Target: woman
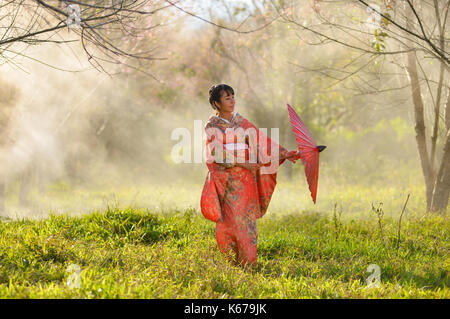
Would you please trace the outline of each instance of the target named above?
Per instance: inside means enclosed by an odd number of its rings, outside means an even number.
[[[250,122],[234,110],[235,105],[234,90],[226,84],[212,86],[209,92],[211,105],[216,111],[216,115],[209,118],[205,127],[207,135],[206,144],[207,165],[209,170],[201,198],[201,209],[205,217],[216,222],[216,238],[220,252],[231,258],[230,252],[234,254],[235,259],[231,259],[235,264],[255,266],[257,261],[257,238],[256,219],[262,217],[266,211],[276,184],[276,169],[287,159],[295,163],[299,158],[299,151],[289,151],[274,142],[262,133]]]

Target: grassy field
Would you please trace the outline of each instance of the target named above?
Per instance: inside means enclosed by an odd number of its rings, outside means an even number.
[[[0,224],[0,298],[449,298],[449,217],[414,213],[410,209],[403,217],[399,228],[399,216],[404,197],[397,196],[397,215],[385,213],[381,204],[374,204],[373,208],[360,213],[359,217],[336,205],[323,211],[306,209],[281,213],[270,212],[258,221],[258,265],[256,269],[244,269],[228,264],[217,248],[213,223],[205,220],[197,208],[155,210],[115,205],[77,216],[66,214],[55,214],[39,219],[4,219]],[[283,192],[277,192],[273,210],[282,210]],[[365,281],[379,269],[379,285],[371,286]]]

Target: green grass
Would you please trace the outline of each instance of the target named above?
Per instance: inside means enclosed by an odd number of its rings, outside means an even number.
[[[307,210],[283,214],[268,214],[258,221],[258,266],[254,269],[244,269],[229,264],[219,252],[215,241],[214,224],[204,219],[197,209],[174,210],[163,213],[139,208],[109,206],[105,209],[80,216],[57,214],[38,220],[26,219],[1,221],[0,226],[0,298],[449,298],[449,219],[445,216],[409,214],[402,219],[401,238],[398,242],[398,218],[386,216],[381,220],[382,230],[374,213],[368,212],[368,218],[340,218],[336,211],[319,212]],[[378,265],[381,271],[379,288],[368,288],[366,280],[370,274],[367,269],[370,264]],[[70,288],[66,280],[73,274],[67,269],[73,263],[80,267],[80,288]]]
[[[29,206],[20,206],[18,180],[7,185],[5,203],[7,211],[0,213],[13,219],[0,220],[0,298],[449,298],[449,214],[431,215],[425,213],[425,189],[414,139],[414,129],[398,117],[389,123],[382,121],[359,132],[342,129],[322,137],[328,147],[321,157],[317,204],[312,203],[302,164],[294,166],[292,178],[288,178],[286,163],[281,166],[277,179],[277,186],[266,215],[258,221],[258,264],[256,269],[244,269],[228,264],[217,248],[213,223],[205,220],[199,211],[200,196],[207,171],[205,164],[196,164],[187,170],[172,163],[157,183],[152,175],[135,178],[128,172],[98,163],[86,176],[85,182],[70,183],[66,177],[47,185],[44,190],[31,189]],[[366,281],[371,274],[366,270],[374,264],[379,266],[381,282],[379,288],[369,288]],[[75,274],[68,269],[74,264],[80,267],[80,288],[70,288],[66,282]],[[398,234],[399,217],[408,194],[410,198],[402,219],[399,241]],[[372,207],[383,209],[381,219],[372,211]]]

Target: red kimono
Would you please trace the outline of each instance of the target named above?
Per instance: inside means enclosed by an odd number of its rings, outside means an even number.
[[[209,172],[206,179],[201,198],[201,211],[206,218],[216,222],[216,238],[220,252],[227,255],[230,251],[234,252],[238,264],[256,264],[257,258],[257,238],[256,219],[262,217],[266,212],[276,184],[277,169],[286,159],[279,160],[279,156],[285,155],[289,151],[276,143],[264,134],[249,121],[235,111],[233,119],[228,121],[217,116],[211,116],[205,126],[206,136],[206,159]],[[227,158],[231,160],[244,161],[249,161],[269,164],[260,168],[255,175],[250,170],[240,167],[232,167],[231,163],[226,163]]]

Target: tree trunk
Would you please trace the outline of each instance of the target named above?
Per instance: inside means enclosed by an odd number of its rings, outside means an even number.
[[[444,148],[444,152],[441,164],[436,180],[433,195],[431,207],[431,211],[438,212],[445,215],[447,209],[450,193],[450,130],[448,130],[447,134]]]
[[[440,64],[440,73],[437,93],[435,109],[434,108],[435,114],[433,132],[431,139],[431,168],[434,176],[435,174],[436,176],[436,163],[435,159],[436,153],[436,147],[438,134],[439,120],[440,108],[442,88],[444,80],[444,70],[445,70],[443,61]]]
[[[436,179],[434,186],[433,196],[431,206],[431,210],[443,214],[447,213],[446,212],[450,195],[450,127],[447,125],[447,133],[444,145],[444,149],[441,163]],[[449,90],[446,105],[446,114],[450,113],[450,88]]]
[[[445,112],[445,122],[447,132],[449,129],[450,131],[450,89],[449,87],[446,105]]]
[[[416,141],[417,145],[426,187],[426,192],[427,210],[430,210],[433,190],[433,181],[434,177],[432,171],[427,149],[425,125],[424,112],[424,107],[421,95],[420,84],[417,72],[416,59],[416,55],[415,51],[407,52],[407,69],[409,74],[411,85],[414,109],[415,123]]]
[[[450,130],[450,92],[448,98],[447,102],[447,106],[445,112],[445,121],[446,129],[449,130]]]
[[[407,64],[406,68],[408,73],[412,91],[412,97],[414,108],[416,139],[423,174],[426,188],[426,193],[427,211],[429,211],[431,207],[431,201],[433,193],[433,188],[434,184],[433,182],[434,178],[430,161],[427,149],[425,124],[424,113],[424,107],[421,93],[421,89],[417,71],[416,58],[416,51],[409,51],[407,54]],[[408,30],[413,30],[412,23],[411,24],[412,13],[410,9],[406,9],[406,24]]]

